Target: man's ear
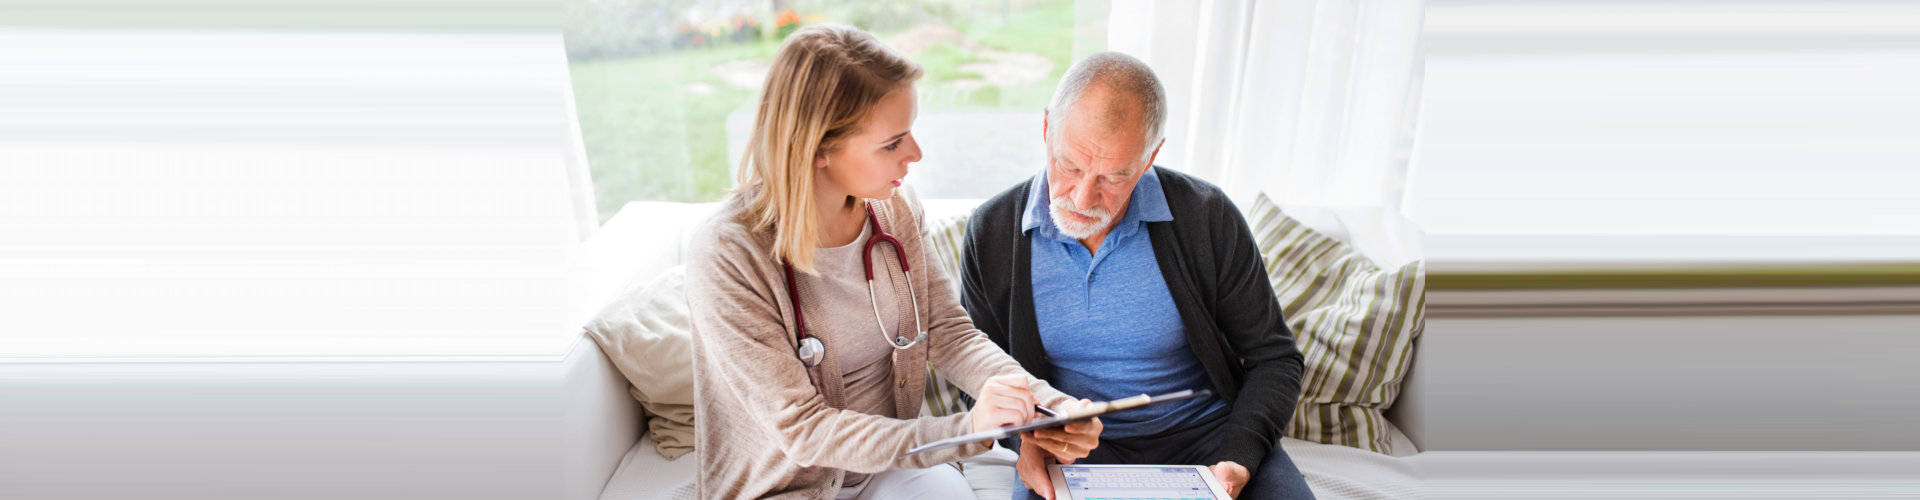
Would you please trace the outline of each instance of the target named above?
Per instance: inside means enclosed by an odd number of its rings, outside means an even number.
[[[1157,160],[1157,156],[1166,141],[1163,137],[1159,143],[1155,145],[1153,153],[1151,154],[1147,163],[1147,167],[1142,169],[1143,175],[1146,170],[1151,168],[1155,164],[1155,160]]]
[[[1047,139],[1048,129],[1050,125],[1050,120],[1049,118],[1050,110],[1043,107],[1043,125],[1042,129],[1043,133],[1043,144]]]

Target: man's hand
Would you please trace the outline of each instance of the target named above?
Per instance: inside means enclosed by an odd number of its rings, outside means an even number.
[[[1224,461],[1209,467],[1227,491],[1230,497],[1237,498],[1250,478],[1250,474],[1245,467],[1235,462]]]
[[[1028,443],[1033,443],[1054,457],[1059,463],[1070,464],[1079,459],[1087,456],[1099,444],[1099,436],[1104,427],[1098,417],[1084,421],[1070,423],[1060,428],[1042,429],[1027,432],[1022,435],[1023,451]],[[1071,411],[1092,404],[1084,399],[1070,404],[1060,410]]]
[[[1050,455],[1037,446],[1032,440],[1023,439],[1020,448],[1016,465],[1017,472],[1025,486],[1046,499],[1053,500],[1054,491],[1051,485],[1050,476],[1047,468],[1053,461]]]
[[[1104,426],[1096,417],[1087,421],[1070,423],[1060,428],[1035,430],[1022,433],[1021,447],[1016,469],[1026,486],[1042,496],[1051,500],[1053,492],[1047,466],[1053,463],[1069,464],[1088,455],[1098,444],[1098,437]],[[1069,403],[1061,411],[1072,411],[1091,404],[1087,399]]]
[[[969,413],[974,433],[1000,427],[1023,424],[1032,419],[1034,414],[1035,398],[1030,392],[1028,376],[1021,374],[1013,374],[990,378],[975,395],[977,400]]]

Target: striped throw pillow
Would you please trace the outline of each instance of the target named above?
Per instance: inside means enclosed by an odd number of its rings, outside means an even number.
[[[1266,265],[1272,285],[1305,360],[1300,398],[1286,434],[1299,439],[1364,449],[1394,455],[1384,411],[1394,402],[1413,356],[1413,343],[1424,327],[1424,261],[1417,260],[1394,269],[1384,269],[1347,244],[1321,234],[1282,213],[1279,207],[1262,193],[1247,213],[1251,228]]]
[[[961,258],[962,240],[969,217],[968,213],[934,219],[927,225],[926,230],[931,244],[925,247],[932,254],[939,266],[945,273],[955,297],[960,295]],[[967,406],[961,398],[962,390],[937,373],[930,365],[926,379],[923,415],[941,417],[967,411]]]

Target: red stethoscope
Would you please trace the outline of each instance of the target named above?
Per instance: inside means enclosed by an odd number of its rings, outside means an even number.
[[[872,253],[877,243],[885,242],[892,245],[906,281],[915,321],[916,338],[910,339],[900,335],[893,335],[887,342],[896,350],[907,349],[927,339],[927,333],[923,326],[909,266],[901,246],[897,239],[883,230],[869,201],[866,207],[873,233],[864,246],[862,256],[869,296],[877,326],[884,339],[888,336],[879,310],[873,282],[874,278]],[[790,301],[796,321],[796,335],[799,340],[799,346],[796,350],[797,357],[808,367],[818,366],[823,360],[825,352],[824,346],[819,339],[807,334],[795,282],[795,275],[791,265],[784,262]]]

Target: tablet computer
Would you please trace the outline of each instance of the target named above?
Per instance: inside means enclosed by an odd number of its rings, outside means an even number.
[[[1048,467],[1057,500],[1142,499],[1167,500],[1231,500],[1216,476],[1205,466],[1148,465],[1072,465],[1053,464]]]

